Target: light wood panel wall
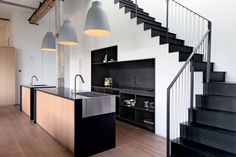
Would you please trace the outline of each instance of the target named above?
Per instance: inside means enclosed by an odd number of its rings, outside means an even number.
[[[15,53],[14,48],[4,47],[0,47],[0,106],[11,105],[15,105]]]
[[[0,46],[7,46],[5,47],[9,46],[10,36],[10,21],[2,20],[0,20]]]
[[[62,144],[73,152],[74,152],[74,101],[69,100],[42,92],[38,91],[37,92],[37,123],[42,127],[51,135],[56,139]]]
[[[30,101],[31,101],[30,94],[30,89],[25,87],[22,87],[22,111],[28,115],[30,118],[30,108],[31,110]]]

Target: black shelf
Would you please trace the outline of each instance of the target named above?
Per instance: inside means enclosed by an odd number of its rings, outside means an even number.
[[[148,112],[154,113],[156,111],[153,110],[141,108],[135,107],[136,111],[137,110]]]
[[[116,46],[111,46],[113,47],[109,47],[105,48],[92,51],[92,56],[91,61],[92,59],[92,64],[107,64],[112,63],[108,61],[114,60],[111,62],[116,62],[117,60],[117,51],[118,47]],[[104,58],[107,54],[107,62],[104,63]]]
[[[92,69],[91,73],[92,77],[91,82],[92,85],[91,90],[93,91],[111,94],[116,96],[116,116],[118,120],[121,120],[139,127],[155,132],[155,110],[146,109],[144,106],[144,101],[155,102],[155,59],[150,59],[127,61],[117,61],[117,46],[113,46],[115,47],[110,47],[93,51],[92,52],[91,63]],[[112,83],[112,87],[104,87],[104,78],[111,77],[113,82]],[[132,99],[136,102],[134,106],[129,106],[125,100],[129,100]],[[112,59],[115,60],[112,62],[107,62],[103,63],[104,55],[107,55],[107,59],[108,61]],[[145,123],[148,118],[152,122]],[[150,123],[153,122],[154,124]]]

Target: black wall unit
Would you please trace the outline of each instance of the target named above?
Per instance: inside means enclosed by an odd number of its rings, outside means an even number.
[[[116,115],[117,119],[124,121],[149,130],[155,132],[155,59],[149,59],[117,62],[117,46],[113,46],[115,47],[111,47],[98,50],[92,51],[92,77],[91,81],[92,87],[92,91],[100,92],[105,93],[112,94],[116,95]],[[104,80],[107,76],[112,78],[112,87],[104,87]],[[105,55],[107,55],[107,60],[110,61],[112,57],[113,61],[111,62],[103,62]],[[149,107],[145,106],[145,102],[148,102]],[[129,104],[130,100],[135,103]]]
[[[97,50],[92,51],[92,59],[91,59],[93,64],[98,64],[103,63],[104,58],[107,54],[107,62],[116,61],[117,61],[117,51],[118,47],[117,46],[113,46],[111,47],[105,48]]]
[[[118,88],[129,88],[133,89],[133,88],[137,89],[154,90],[155,88],[155,60],[153,59],[147,59],[143,60],[127,61],[122,62],[118,62],[99,64],[92,64],[92,86],[103,86],[105,77],[111,77],[113,80],[113,86],[111,87]]]

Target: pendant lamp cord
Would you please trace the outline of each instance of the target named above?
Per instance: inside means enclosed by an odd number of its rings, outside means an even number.
[[[51,32],[51,9],[49,12],[49,32]]]

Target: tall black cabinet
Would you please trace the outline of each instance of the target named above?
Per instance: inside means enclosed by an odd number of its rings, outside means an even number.
[[[91,59],[92,67],[92,77],[91,81],[92,87],[92,91],[108,93],[111,94],[116,95],[116,111],[117,119],[124,121],[149,130],[155,132],[155,106],[156,108],[155,99],[155,59],[150,59],[127,61],[117,61],[117,54],[118,47],[116,46],[106,48],[92,51]],[[107,77],[112,78],[112,87],[104,87],[104,79]]]

